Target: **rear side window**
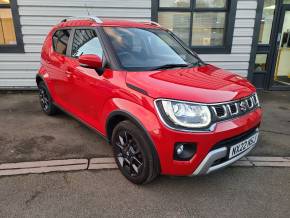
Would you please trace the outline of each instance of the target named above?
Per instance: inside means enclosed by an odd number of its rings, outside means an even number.
[[[71,30],[69,29],[63,29],[65,30],[60,30],[56,31],[54,35],[53,36],[53,47],[56,52],[63,55],[66,55],[67,48],[69,39],[71,32]]]
[[[102,58],[103,52],[99,39],[95,31],[91,29],[76,29],[75,32],[72,47],[72,57],[78,57],[84,54],[92,54],[97,55]]]

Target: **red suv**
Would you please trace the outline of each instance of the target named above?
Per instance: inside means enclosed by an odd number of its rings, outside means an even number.
[[[249,81],[237,75],[230,73],[204,62],[177,37],[173,33],[153,22],[139,22],[108,20],[102,20],[96,17],[67,18],[51,30],[44,43],[41,56],[41,67],[37,76],[36,81],[39,88],[41,105],[44,112],[49,115],[56,113],[58,108],[70,114],[98,132],[111,143],[117,164],[123,175],[133,183],[141,184],[150,182],[159,174],[183,176],[208,174],[231,164],[247,154],[256,144],[258,137],[258,130],[261,120],[262,113],[255,88]]]

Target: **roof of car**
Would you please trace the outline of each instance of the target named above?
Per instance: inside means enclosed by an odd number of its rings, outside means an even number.
[[[122,27],[127,27],[146,28],[160,28],[160,25],[154,22],[150,21],[139,22],[126,20],[119,20],[105,19],[101,19],[100,22],[95,21],[92,17],[83,17],[78,19],[77,16],[76,18],[70,19],[65,19],[60,23],[56,26],[59,27],[71,27],[86,26],[90,27],[101,26]]]

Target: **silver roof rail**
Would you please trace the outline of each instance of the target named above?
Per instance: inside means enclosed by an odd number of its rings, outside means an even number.
[[[153,21],[147,20],[149,21],[142,21],[142,23],[149,24],[153,25],[161,27],[159,26],[162,26],[158,23]]]
[[[97,23],[103,23],[103,22],[99,17],[93,16],[79,16],[75,17],[69,17],[62,20],[61,22],[65,22],[71,20],[91,20]]]

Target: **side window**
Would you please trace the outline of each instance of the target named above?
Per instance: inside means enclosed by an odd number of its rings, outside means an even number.
[[[53,47],[56,52],[60,54],[66,55],[67,48],[69,39],[71,32],[71,30],[67,29],[63,29],[65,30],[60,30],[56,31],[54,35],[53,36]]]
[[[102,58],[103,52],[99,39],[95,31],[91,29],[77,29],[75,32],[75,33],[72,46],[72,57],[78,57],[84,54],[93,54],[97,55]]]

